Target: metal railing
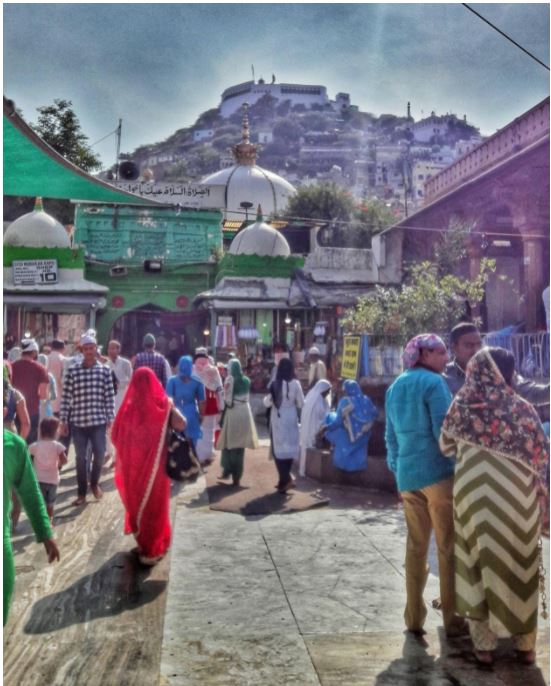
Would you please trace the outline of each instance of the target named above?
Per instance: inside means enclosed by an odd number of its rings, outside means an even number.
[[[550,374],[550,332],[515,333],[489,332],[481,335],[485,345],[504,348],[508,350],[514,355],[516,370],[523,376],[530,379],[548,379]],[[401,354],[406,341],[401,335],[384,335],[376,336],[368,334],[369,350],[369,376],[396,376],[402,372]],[[449,334],[439,334],[444,341],[449,345]]]
[[[514,333],[510,334],[490,333],[483,335],[485,345],[501,347],[511,351],[515,358],[515,366],[518,372],[528,378],[548,378],[550,373],[550,332],[537,332],[535,333]]]

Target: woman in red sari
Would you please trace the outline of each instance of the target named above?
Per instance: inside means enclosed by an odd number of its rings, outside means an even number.
[[[184,430],[186,423],[185,418],[175,409],[153,371],[144,366],[134,373],[112,428],[111,440],[117,451],[117,460],[115,470],[115,483],[126,511],[124,531],[135,536],[138,546],[136,551],[142,564],[154,565],[167,553],[171,539],[171,528],[169,516],[170,482],[165,470],[167,455],[166,431],[169,425],[177,431]]]

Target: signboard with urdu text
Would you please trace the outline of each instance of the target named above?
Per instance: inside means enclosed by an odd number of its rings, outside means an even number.
[[[351,379],[356,380],[357,376],[360,356],[361,336],[345,336],[343,343],[343,350],[341,372],[341,377],[345,379]]]
[[[78,204],[75,216],[75,242],[84,246],[86,259],[99,261],[138,264],[147,259],[157,259],[170,264],[185,264],[213,262],[215,253],[222,249],[221,211],[209,211],[181,210],[171,207],[162,208],[116,207]]]
[[[49,285],[57,283],[57,259],[42,259],[40,260],[13,260],[13,279],[14,285]]]
[[[151,183],[120,181],[115,183],[119,189],[161,202],[196,209],[225,208],[225,186],[220,185],[212,186],[205,186],[197,184],[163,183]]]

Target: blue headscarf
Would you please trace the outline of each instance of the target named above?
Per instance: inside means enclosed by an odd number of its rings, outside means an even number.
[[[378,414],[378,411],[370,399],[364,395],[358,383],[354,380],[346,380],[343,385],[343,389],[346,396],[341,402],[339,409],[342,413],[343,422],[349,436],[351,442],[356,441],[361,435],[366,433],[370,430],[372,425]]]
[[[179,361],[178,368],[178,373],[180,377],[184,377],[195,378],[193,375],[193,360],[191,356],[187,355],[181,357]]]

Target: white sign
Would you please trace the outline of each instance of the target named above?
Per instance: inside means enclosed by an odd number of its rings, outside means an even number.
[[[178,204],[184,207],[199,209],[225,208],[225,186],[220,185],[212,186],[206,186],[198,184],[158,183],[128,182],[117,182],[116,186],[120,189],[146,198],[150,198],[156,201],[174,205]]]
[[[57,283],[57,259],[45,259],[43,260],[27,260],[13,261],[13,277],[14,285],[49,285]]]
[[[219,318],[218,316],[218,325],[221,326],[232,326],[233,324],[233,318],[231,317],[220,316]]]

